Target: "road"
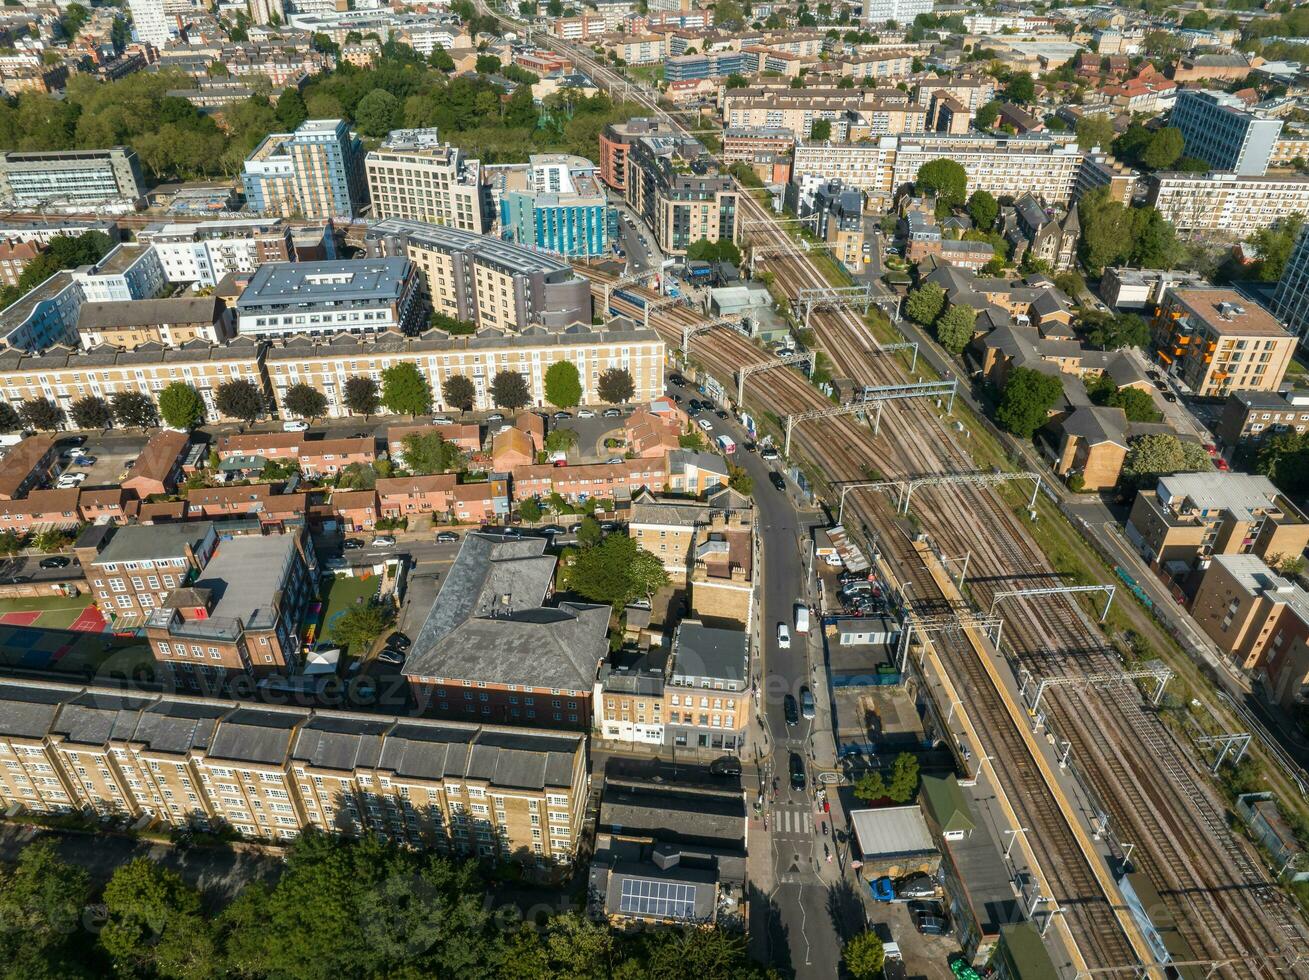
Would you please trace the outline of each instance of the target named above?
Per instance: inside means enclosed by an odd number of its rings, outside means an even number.
[[[837,885],[843,865],[827,864],[822,857],[825,838],[820,829],[825,818],[815,800],[817,771],[831,768],[835,753],[830,724],[824,723],[829,699],[824,692],[815,694],[822,710],[817,723],[802,718],[796,727],[786,725],[783,699],[789,695],[799,700],[802,686],[813,683],[814,664],[821,662],[822,652],[815,631],[806,636],[794,634],[793,606],[798,600],[813,603],[806,544],[818,515],[798,511],[789,480],[786,491],[777,491],[769,480],[770,465],[757,454],[740,448],[730,459],[748,472],[753,481],[761,567],[757,628],[757,687],[767,740],[759,761],[758,784],[766,796],[767,831],[751,843],[751,873],[769,900],[754,903],[750,927],[752,952],[781,971],[816,977],[837,977],[843,939],[830,909],[840,909],[846,931],[863,926],[862,905],[833,899],[854,893]],[[697,417],[711,421],[714,435],[726,432],[741,446],[750,437],[737,422],[701,412]],[[803,759],[807,775],[806,788],[792,789],[787,765],[793,751]],[[778,648],[777,624],[786,623],[792,634],[790,649]],[[758,847],[767,843],[766,872],[758,875]]]

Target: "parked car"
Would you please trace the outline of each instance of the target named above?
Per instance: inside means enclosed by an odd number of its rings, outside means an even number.
[[[43,569],[54,569],[67,567],[71,564],[71,560],[68,556],[56,555],[42,559],[39,563],[39,567]]]
[[[786,623],[779,622],[776,631],[778,646],[783,649],[789,649],[791,644],[789,630]]]
[[[66,472],[59,477],[57,481],[57,487],[60,489],[70,489],[78,486],[87,480],[88,476],[85,472],[69,473]]]
[[[282,428],[283,432],[302,432],[307,431],[309,427],[306,422],[299,420],[288,420],[283,423]]]
[[[707,420],[702,418],[697,420],[697,424],[704,432],[711,432],[713,429],[713,425]]]
[[[895,900],[895,892],[890,877],[883,876],[873,880],[869,884],[870,891],[875,901],[889,902]]]
[[[494,412],[488,415],[487,415],[485,420],[488,422],[497,421],[504,421],[504,415],[498,412]]]
[[[620,464],[624,462],[624,458],[615,456],[616,457],[611,457],[606,460],[606,464]]]
[[[785,481],[781,474],[774,471],[769,472],[769,479],[771,483],[777,490],[782,491],[786,489]]]
[[[387,648],[378,653],[376,658],[378,662],[398,666],[402,666],[405,661],[405,655],[400,651]]]
[[[922,872],[908,875],[896,880],[895,885],[896,892],[899,898],[914,899],[933,898],[938,892],[937,882],[929,875]]]
[[[807,784],[805,765],[803,759],[798,753],[792,752],[789,759],[790,784],[793,789],[799,790],[803,790]]]
[[[579,419],[587,418],[587,419],[596,417],[596,413],[592,410],[587,409],[583,409],[576,414]]]
[[[774,460],[780,458],[780,455],[777,449],[771,446],[765,446],[760,452],[761,458],[765,460]]]
[[[608,408],[602,413],[604,418],[616,418],[621,417],[622,411],[617,408]],[[680,395],[678,398],[680,402]]]
[[[1170,391],[1166,391],[1163,393],[1163,397],[1167,402],[1175,404],[1178,400],[1177,396]]]
[[[674,374],[669,376],[669,383],[677,387],[683,387],[686,383],[684,378],[679,374]]]
[[[432,419],[432,425],[449,425],[453,424],[453,420],[447,417],[441,416],[437,416]]]
[[[939,917],[924,915],[914,915],[915,925],[919,933],[926,935],[934,935],[943,936],[949,934],[948,920]]]
[[[80,455],[73,458],[73,463],[78,466],[87,467],[95,465],[98,459],[94,456],[84,455]]]
[[[740,760],[734,756],[729,755],[714,760],[710,765],[710,773],[717,776],[740,776],[742,773],[742,768]]]
[[[799,720],[799,714],[797,701],[793,695],[787,694],[784,697],[784,718],[788,726],[794,726],[798,724]]]
[[[456,532],[450,531],[442,531],[437,533],[436,540],[439,543],[453,543],[459,541],[459,536]]]
[[[570,412],[560,410],[554,413],[552,417],[555,420],[564,420],[573,418]]]
[[[688,404],[688,409],[692,414],[697,413],[701,410],[702,403],[696,398],[691,398]]]
[[[353,538],[346,538],[343,543],[343,550],[353,550],[361,548],[365,545],[363,539]]]
[[[814,719],[816,713],[815,700],[811,689],[807,686],[802,686],[800,693],[801,716],[807,719]]]
[[[920,914],[934,916],[940,918],[949,918],[940,901],[933,899],[928,900],[917,900],[908,902],[907,907],[911,915],[916,915]]]
[[[407,651],[411,644],[410,638],[402,632],[396,631],[388,637],[386,642],[388,646],[401,651]]]
[[[724,410],[719,409],[714,413],[719,419],[724,420],[729,419],[729,414]]]
[[[396,543],[396,537],[389,535],[378,535],[373,538],[371,542],[371,547],[393,547]]]
[[[536,529],[538,534],[552,537],[556,535],[565,533],[565,529],[562,525],[554,524],[547,524]]]

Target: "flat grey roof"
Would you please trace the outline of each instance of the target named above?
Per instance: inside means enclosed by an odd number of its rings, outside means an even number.
[[[213,522],[201,521],[147,525],[130,525],[119,528],[105,547],[94,560],[94,564],[118,563],[184,555],[187,547],[195,548],[214,528]]]
[[[284,307],[329,302],[335,304],[370,303],[398,300],[402,295],[405,283],[412,273],[412,265],[407,259],[396,257],[309,262],[268,263],[259,267],[237,301],[237,310]]]
[[[210,589],[216,600],[210,615],[216,619],[240,619],[249,623],[255,611],[272,607],[274,597],[284,586],[288,569],[296,553],[296,538],[293,533],[266,536],[246,535],[222,541],[195,583],[196,588]]]
[[[480,235],[453,227],[408,219],[388,218],[372,226],[365,235],[366,242],[390,236],[412,240],[419,244],[445,252],[466,252],[493,263],[511,273],[528,274],[536,272],[544,273],[554,282],[576,277],[571,265],[552,255],[508,242],[494,236]]]
[[[79,330],[86,330],[111,327],[155,325],[169,323],[214,322],[220,311],[219,301],[215,296],[185,297],[85,303],[79,311],[77,326]]]
[[[936,847],[919,806],[912,805],[851,811],[850,816],[861,852],[865,857],[886,858],[936,852]]]
[[[671,673],[673,677],[704,677],[736,681],[744,681],[748,655],[748,636],[743,630],[709,628],[695,622],[684,621],[678,629],[675,641],[675,658]]]

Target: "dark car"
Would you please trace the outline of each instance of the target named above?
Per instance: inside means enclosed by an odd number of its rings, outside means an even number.
[[[570,534],[575,534],[579,532],[582,525],[579,523],[575,523],[568,526],[567,531]]]
[[[916,901],[908,901],[907,907],[912,917],[920,914],[942,918],[948,918],[941,903],[935,900],[920,900]]]
[[[677,387],[683,387],[685,384],[685,380],[680,374],[674,374],[669,377],[669,383]]]
[[[392,633],[387,639],[387,645],[401,651],[407,650],[411,644],[411,640],[406,634],[397,631]]]
[[[949,930],[948,920],[933,916],[919,914],[914,916],[915,925],[919,933],[926,935],[936,935],[940,936],[947,935]]]
[[[42,559],[39,563],[39,567],[43,569],[49,569],[64,568],[70,565],[71,561],[69,557],[56,555]]]
[[[599,524],[601,530],[606,533],[610,533],[618,530],[618,524],[611,521],[604,521]]]
[[[725,420],[729,418],[729,414],[724,410],[720,409],[716,410],[714,414],[721,420]]]
[[[791,752],[789,762],[790,782],[792,789],[803,790],[807,783],[805,767],[802,757],[797,753]]]
[[[459,536],[456,532],[450,531],[442,531],[436,534],[436,541],[439,543],[453,543],[459,541]]]
[[[896,880],[895,885],[897,895],[903,898],[912,899],[933,898],[937,893],[937,885],[930,875],[917,873]]]
[[[702,409],[702,404],[699,399],[693,398],[688,403],[688,408],[691,413],[697,413]]]
[[[741,446],[745,451],[752,452],[756,452],[757,446],[755,442],[747,440],[742,443]]]
[[[741,762],[737,757],[728,755],[714,760],[710,765],[710,773],[717,776],[740,776],[742,772]]]
[[[608,408],[601,415],[606,418],[614,418],[621,417],[622,411],[617,408]]]
[[[781,474],[774,471],[769,473],[769,479],[772,484],[777,490],[782,491],[786,489],[785,481]]]
[[[405,655],[400,651],[388,648],[383,650],[377,654],[376,660],[381,663],[398,666],[404,665],[405,659]]]
[[[1165,391],[1162,396],[1164,400],[1170,403],[1177,403],[1178,399],[1176,395],[1171,392]]]
[[[536,534],[552,537],[556,535],[565,533],[565,528],[557,524],[548,524],[540,527],[536,529]]]
[[[354,538],[346,538],[343,543],[343,550],[352,550],[359,549],[364,547],[364,542],[362,539]]]
[[[679,394],[673,393],[672,398],[675,404],[681,404],[683,401],[683,397]]]
[[[558,411],[553,414],[552,418],[556,420],[562,420],[571,419],[572,417],[571,413],[564,411]]]
[[[784,714],[786,723],[788,727],[797,725],[799,720],[799,711],[798,704],[795,697],[790,694],[786,694],[784,698]]]

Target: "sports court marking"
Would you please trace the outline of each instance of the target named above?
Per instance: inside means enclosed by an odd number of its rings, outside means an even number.
[[[101,632],[107,624],[99,611],[94,605],[87,605],[69,627],[72,631],[95,632]]]
[[[39,618],[42,614],[41,610],[33,611],[20,611],[5,613],[0,616],[0,623],[7,625],[24,626],[32,626]]]

